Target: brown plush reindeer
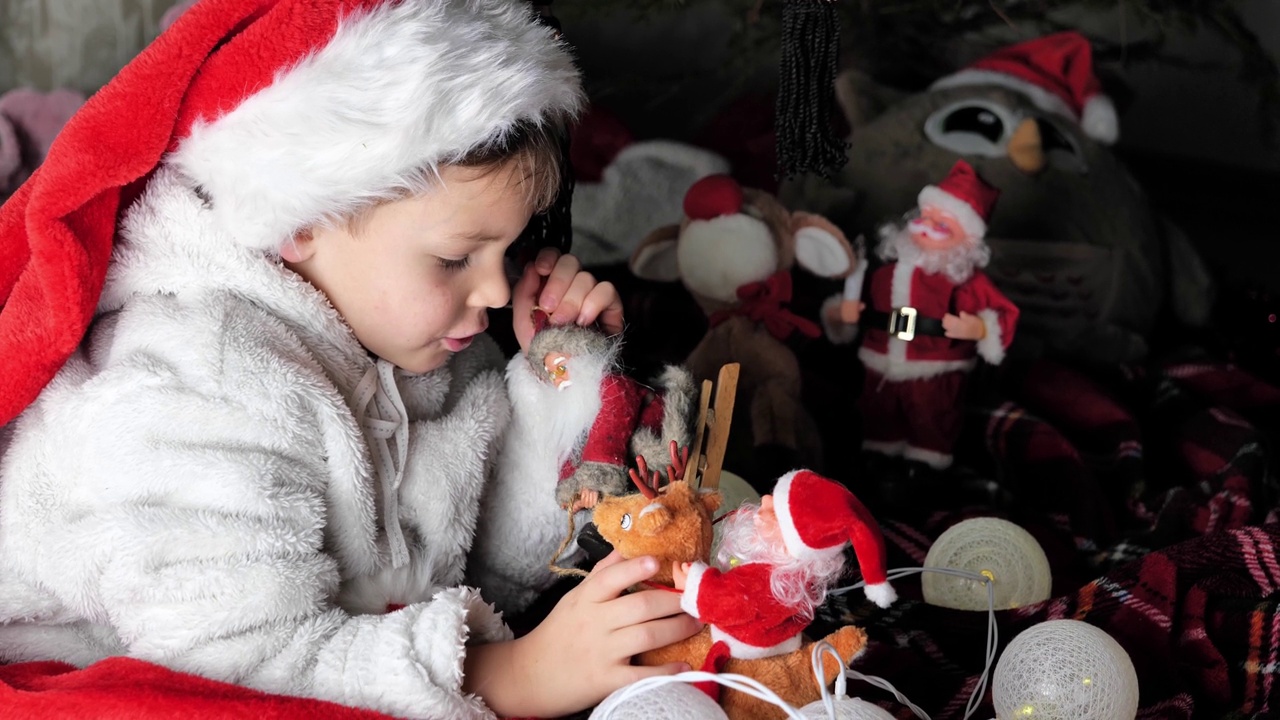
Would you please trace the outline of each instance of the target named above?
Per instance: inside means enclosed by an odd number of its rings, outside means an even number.
[[[832,222],[813,214],[787,211],[774,197],[762,191],[740,187],[731,178],[722,175],[706,177],[691,187],[684,201],[685,218],[680,224],[658,228],[640,243],[629,262],[632,273],[643,279],[659,281],[681,281],[709,318],[710,329],[683,364],[698,381],[714,379],[723,364],[740,363],[738,406],[749,419],[747,427],[756,455],[743,465],[748,479],[761,490],[781,474],[797,467],[821,467],[821,448],[815,423],[801,403],[801,375],[797,357],[784,342],[796,331],[816,338],[821,332],[818,325],[786,310],[791,294],[791,270],[796,264],[817,276],[838,279],[848,277],[856,267],[854,250],[845,236]]]

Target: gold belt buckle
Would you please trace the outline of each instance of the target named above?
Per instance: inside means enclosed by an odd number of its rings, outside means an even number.
[[[891,335],[905,341],[912,341],[915,336],[915,329],[916,325],[917,311],[914,307],[905,306],[893,310],[890,315],[888,331]],[[905,319],[906,325],[905,329],[898,330],[899,319]]]

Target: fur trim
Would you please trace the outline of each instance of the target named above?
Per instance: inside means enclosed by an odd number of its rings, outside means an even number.
[[[537,377],[543,377],[545,370],[543,360],[547,354],[554,352],[572,356],[591,355],[602,357],[603,369],[606,375],[616,369],[623,339],[621,335],[609,336],[595,329],[570,324],[561,326],[549,326],[535,334],[526,353],[530,365]]]
[[[955,216],[960,222],[963,229],[971,241],[979,240],[985,236],[987,225],[981,216],[966,202],[934,185],[928,185],[919,192],[918,200],[919,207],[932,206],[939,207]]]
[[[930,87],[930,91],[951,88],[985,85],[1001,87],[1015,91],[1027,97],[1034,105],[1042,110],[1054,113],[1076,122],[1080,119],[1065,100],[1039,86],[1008,74],[989,70],[966,69],[935,81]]]
[[[864,585],[864,592],[866,597],[878,606],[882,608],[888,608],[897,598],[896,592],[888,582],[882,583]]]
[[[242,245],[274,252],[297,232],[315,223],[346,217],[374,203],[406,193],[425,193],[436,170],[479,146],[498,140],[522,120],[545,125],[578,113],[583,101],[579,76],[565,47],[552,39],[552,30],[533,21],[526,3],[492,0],[408,0],[385,3],[343,19],[330,44],[279,75],[271,86],[247,98],[223,117],[199,120],[167,161],[209,195],[220,227]]]
[[[823,302],[819,315],[823,330],[830,342],[837,345],[851,344],[858,337],[859,329],[858,324],[832,323],[828,318],[828,312],[833,308],[838,308],[845,299],[844,294],[836,293]]]
[[[977,362],[973,359],[944,361],[898,359],[870,350],[864,346],[858,349],[858,357],[867,369],[880,373],[889,381],[897,381],[916,380],[934,377],[950,372],[967,372],[973,369]],[[891,337],[890,343],[907,344]]]
[[[560,482],[556,488],[556,500],[563,507],[570,506],[581,490],[596,490],[603,496],[616,496],[626,493],[629,487],[629,476],[626,468],[601,462],[587,461],[581,464],[570,477]]]
[[[954,457],[950,454],[908,445],[906,445],[902,452],[902,457],[906,459],[923,463],[936,470],[944,470],[951,466]]]
[[[871,440],[863,440],[862,444],[862,448],[867,451],[875,452],[884,455],[894,457],[901,457],[905,451],[906,445],[905,441],[898,441],[890,442]]]
[[[757,646],[746,643],[721,630],[717,626],[711,625],[710,635],[712,642],[724,642],[728,647],[732,658],[739,660],[756,660],[791,653],[800,649],[802,642],[802,634],[798,633],[790,638],[772,646],[764,647]]]
[[[1084,107],[1082,119],[1080,124],[1086,135],[1101,143],[1109,145],[1115,143],[1118,139],[1120,130],[1117,110],[1109,97],[1101,94],[1096,94],[1089,98]]]
[[[681,598],[680,606],[683,611],[694,618],[699,618],[698,599],[702,577],[708,569],[707,564],[700,562],[694,562],[690,569]]]
[[[769,226],[763,221],[744,214],[736,214],[708,220],[690,221],[680,235],[676,249],[679,270],[686,287],[695,294],[726,303],[737,303],[737,289],[744,284],[763,280],[778,270],[778,249]]]
[[[695,411],[698,397],[696,384],[691,373],[682,366],[668,365],[655,381],[656,390],[662,396],[663,414],[659,435],[644,428],[638,428],[631,440],[629,449],[632,455],[644,457],[648,466],[652,469],[662,471],[670,464],[669,442],[675,440],[680,448],[691,446],[693,439],[693,428],[696,422]]]
[[[976,342],[978,354],[988,363],[992,365],[999,365],[1003,360],[1006,353],[1003,341],[999,315],[995,310],[988,308],[979,311],[977,315],[984,323],[986,332],[985,336]]]

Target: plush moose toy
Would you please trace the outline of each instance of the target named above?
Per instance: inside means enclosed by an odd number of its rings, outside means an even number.
[[[734,425],[748,428],[755,456],[741,464],[741,474],[760,489],[787,470],[802,466],[821,466],[821,448],[815,423],[801,403],[801,377],[798,359],[785,342],[795,331],[814,338],[822,333],[817,324],[786,309],[791,297],[791,270],[796,264],[820,277],[839,279],[850,275],[856,267],[855,252],[843,232],[820,215],[789,211],[764,191],[741,187],[727,175],[713,175],[696,182],[685,195],[683,222],[656,229],[638,245],[629,262],[632,273],[648,281],[681,281],[709,319],[709,330],[683,363],[698,381],[714,378],[721,365],[739,363],[738,406],[749,414],[749,423]]]

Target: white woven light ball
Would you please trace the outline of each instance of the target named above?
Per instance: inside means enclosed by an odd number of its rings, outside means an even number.
[[[727,720],[727,716],[718,704],[705,693],[690,684],[678,681],[669,681],[647,687],[626,686],[616,691],[603,701],[591,714],[590,720]]]
[[[1050,567],[1044,551],[1030,533],[1012,522],[996,518],[973,518],[956,524],[944,532],[931,546],[924,563],[924,568],[953,568],[987,576],[993,579],[995,610],[1009,609],[1040,602],[1049,598],[1051,587]],[[924,600],[933,605],[964,610],[987,610],[988,594],[985,583],[941,573],[925,572],[921,580]]]
[[[721,504],[715,513],[715,517],[718,518],[746,503],[758,505],[761,499],[759,495],[744,478],[734,473],[722,470],[719,480],[718,488],[722,494],[723,499]],[[718,547],[720,538],[720,529],[723,525],[715,524],[714,529],[713,547]]]
[[[835,720],[894,720],[894,716],[889,712],[878,706],[860,699],[846,696],[833,698],[835,714]],[[819,700],[804,706],[800,711],[802,715],[813,720],[829,720],[830,716],[823,702]]]
[[[1053,620],[1032,626],[1015,637],[998,661],[993,678],[992,697],[998,720],[1134,720],[1138,706],[1139,690],[1136,672],[1128,654],[1109,634],[1094,626],[1078,620]]]

